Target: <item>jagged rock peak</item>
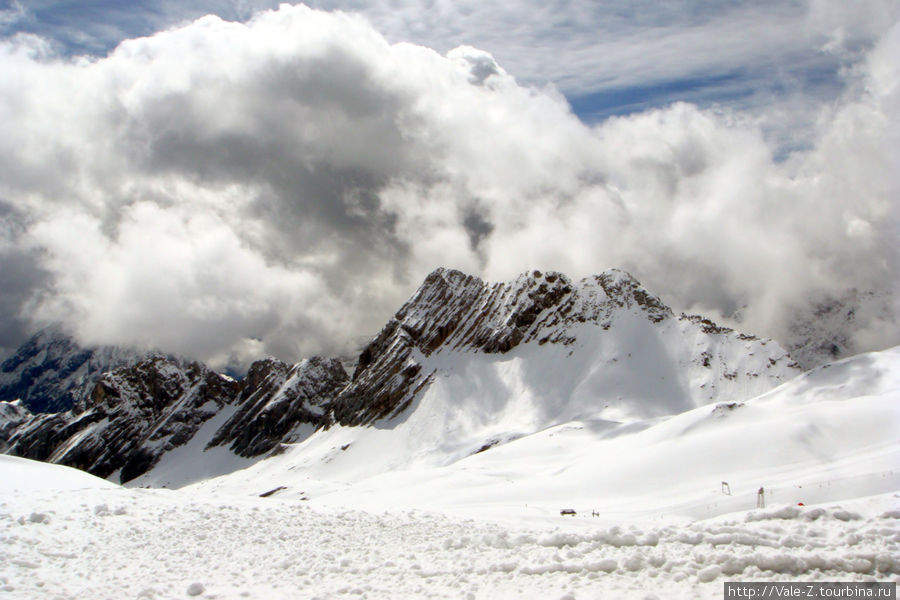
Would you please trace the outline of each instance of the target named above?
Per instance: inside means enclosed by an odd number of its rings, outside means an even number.
[[[33,417],[32,413],[25,406],[21,400],[10,401],[0,401],[0,451],[5,450],[9,439],[18,427]]]
[[[73,412],[77,414],[101,404],[108,409],[114,408],[124,400],[132,406],[146,406],[152,409],[162,408],[171,404],[193,387],[202,386],[214,389],[216,393],[220,390],[236,390],[237,384],[228,378],[210,369],[201,363],[158,353],[153,353],[131,365],[103,373],[98,380],[89,398],[75,405]],[[228,394],[219,394],[226,398]]]
[[[199,363],[154,353],[133,364],[106,372],[96,382],[90,398],[81,401],[70,411],[47,415],[38,415],[22,424],[9,438],[7,451],[11,454],[76,467],[103,478],[119,473],[118,480],[124,483],[141,475],[154,466],[163,454],[189,442],[203,425],[235,398],[239,384]]]
[[[0,401],[0,423],[9,422],[20,422],[32,416],[32,414],[20,399],[14,401]]]
[[[17,403],[0,403],[0,452],[72,466],[104,478],[114,476],[123,484],[143,475],[158,464],[163,455],[194,441],[197,448],[227,445],[235,453],[246,458],[257,456],[295,438],[298,430],[310,431],[331,423],[327,405],[347,382],[348,377],[339,360],[314,357],[291,366],[273,358],[257,361],[243,380],[237,381],[213,371],[201,363],[160,354],[151,354],[132,364],[101,374],[90,397],[80,401],[69,411],[52,414],[32,415]]]
[[[654,323],[673,316],[672,310],[641,286],[635,278],[621,269],[610,269],[598,275],[575,282],[562,273],[533,271],[523,273],[509,283],[487,283],[476,277],[451,269],[441,268],[434,270],[381,333],[391,336],[397,329],[410,337],[425,354],[450,341],[455,348],[466,346],[486,352],[506,352],[520,343],[538,339],[543,343],[571,340],[563,331],[565,323],[598,321],[620,308],[639,309]]]

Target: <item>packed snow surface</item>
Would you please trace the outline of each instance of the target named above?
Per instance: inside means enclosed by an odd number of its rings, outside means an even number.
[[[27,460],[22,458],[4,455],[0,455],[0,493],[4,497],[23,493],[48,491],[52,492],[64,490],[83,490],[91,488],[118,488],[114,484],[79,470],[64,466]]]
[[[559,519],[555,527],[516,527],[416,510],[362,511],[310,504],[277,496],[223,496],[194,491],[93,487],[0,493],[0,592],[9,599],[60,598],[287,598],[721,598],[723,580],[790,580],[898,581],[900,572],[900,535],[897,497],[890,495],[816,507],[782,505],[695,522],[661,518],[638,524],[615,523],[582,515]],[[6,479],[11,462],[0,462],[0,477]]]

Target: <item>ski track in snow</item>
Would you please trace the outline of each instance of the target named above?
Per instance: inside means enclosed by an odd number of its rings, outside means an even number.
[[[96,488],[0,493],[0,599],[220,598],[722,598],[723,581],[900,581],[900,505],[896,494],[817,507],[782,506],[691,522],[671,520],[657,523],[588,525],[561,517],[557,527],[530,530],[423,511],[368,512],[312,505],[295,499],[246,497],[163,490]]]

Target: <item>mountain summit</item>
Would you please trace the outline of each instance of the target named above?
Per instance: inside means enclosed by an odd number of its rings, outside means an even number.
[[[310,441],[310,453],[321,451],[323,462],[338,461],[331,453],[333,447],[346,448],[339,459],[353,462],[352,454],[380,456],[385,470],[399,466],[448,464],[479,451],[565,422],[591,422],[601,429],[680,413],[704,404],[722,401],[739,402],[767,391],[802,372],[779,344],[739,333],[698,316],[678,315],[625,271],[614,269],[575,282],[559,272],[527,272],[508,283],[488,283],[455,270],[435,270],[362,352],[351,381],[330,406],[335,422],[344,427],[337,435]],[[370,459],[368,469],[377,468]]]
[[[591,398],[604,398],[613,403],[611,412],[669,414],[726,396],[742,398],[759,393],[800,372],[797,366],[777,343],[741,334],[698,316],[677,315],[627,272],[615,269],[575,282],[561,273],[532,271],[506,283],[488,283],[455,270],[439,269],[433,272],[361,354],[351,384],[338,397],[333,407],[337,422],[353,426],[398,416],[445,371],[456,372],[474,361],[498,366],[517,361],[534,370],[534,378],[523,382],[523,391],[579,404],[582,412],[598,414],[604,411]],[[668,383],[650,385],[649,380],[664,381],[668,375]],[[541,382],[555,382],[543,391]]]

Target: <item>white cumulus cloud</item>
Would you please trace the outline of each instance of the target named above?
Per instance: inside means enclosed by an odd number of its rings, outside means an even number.
[[[0,212],[10,225],[0,229],[3,272],[4,331],[62,320],[85,341],[154,346],[237,368],[264,352],[292,359],[308,354],[350,352],[363,336],[373,334],[430,270],[444,264],[498,280],[530,268],[558,269],[580,277],[614,266],[626,267],[672,306],[742,319],[745,328],[791,342],[796,315],[828,300],[873,292],[880,300],[857,314],[848,343],[856,350],[898,344],[897,305],[898,102],[896,53],[900,30],[896,25],[848,71],[842,98],[817,115],[810,147],[777,161],[758,114],[706,110],[683,103],[586,127],[554,88],[523,85],[488,52],[465,46],[443,55],[419,45],[389,42],[361,17],[286,5],[239,24],[208,16],[182,27],[122,43],[108,58],[58,58],[38,37],[20,35],[0,42],[0,119],[8,126],[0,141]]]

